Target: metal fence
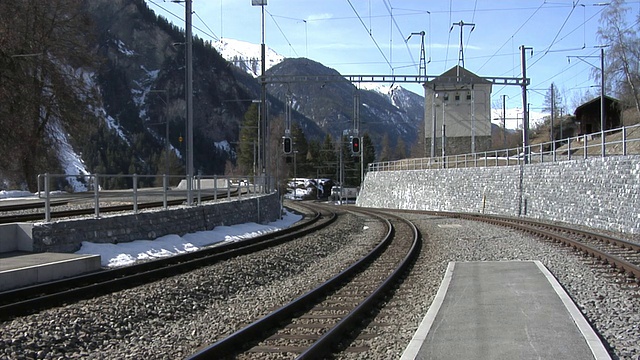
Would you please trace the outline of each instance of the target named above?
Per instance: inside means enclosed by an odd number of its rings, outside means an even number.
[[[640,154],[640,124],[631,126],[619,128],[596,133],[567,138],[559,140],[531,145],[526,148],[521,147],[468,154],[446,156],[442,157],[416,158],[368,164],[368,171],[393,171],[476,167],[501,166],[563,161],[578,159],[586,159],[592,157],[599,157],[634,154]]]
[[[38,174],[38,197],[44,199],[45,207],[45,221],[49,222],[51,218],[51,207],[61,200],[71,204],[76,208],[93,208],[96,219],[100,217],[100,206],[113,205],[130,205],[134,213],[138,213],[138,204],[162,201],[164,210],[168,207],[169,202],[175,200],[182,200],[189,205],[195,204],[200,205],[204,199],[218,200],[219,197],[231,197],[232,192],[241,198],[245,194],[262,192],[264,187],[255,184],[249,176],[197,176],[192,179],[191,189],[187,188],[188,183],[184,176],[174,175],[114,175],[92,174],[83,175],[51,174]],[[171,182],[179,185],[173,187],[169,186]]]

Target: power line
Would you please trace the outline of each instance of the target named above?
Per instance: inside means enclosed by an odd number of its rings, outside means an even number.
[[[378,44],[373,35],[371,31],[366,31],[368,32],[370,37],[376,46],[378,50],[389,66],[390,69],[394,69],[393,68],[391,64]],[[365,29],[366,30],[367,30],[367,26],[366,25],[355,8],[351,2],[351,0],[347,0],[348,3]]]
[[[475,20],[475,15],[476,13],[478,0],[475,0],[474,6],[474,10],[473,10],[471,22],[473,23]],[[468,38],[467,36],[467,41],[465,45],[466,48],[468,48],[469,41],[470,41],[471,34],[470,32]]]
[[[409,47],[408,44],[407,40],[404,40],[407,38],[403,33],[395,19],[393,14],[392,12],[392,8],[390,2],[388,5],[388,0],[384,0],[383,2],[386,8],[390,15],[392,23],[396,26],[395,27],[403,40],[408,53],[410,57],[412,63],[415,65],[415,60],[413,57]]]
[[[275,19],[274,17],[269,11],[265,10],[268,13],[278,29],[289,46],[293,51],[298,58],[299,56],[297,52],[293,46],[278,23]]]
[[[512,34],[510,38],[505,41],[502,45],[493,55],[493,56],[488,59],[487,60],[478,70],[479,71],[480,70],[491,61],[491,60],[503,47],[509,43],[509,39],[513,41],[514,36],[520,32],[525,25],[531,20],[544,5],[544,1],[529,17],[526,21],[522,23],[520,27]],[[513,70],[509,70],[510,73]]]
[[[443,73],[446,72],[447,68],[448,58],[450,43],[451,32],[449,31],[447,42],[447,43],[444,67]],[[449,0],[449,23],[451,23],[452,19],[452,0]]]
[[[146,0],[149,2],[155,5],[166,12],[179,20],[181,21],[179,22],[185,22],[184,18],[179,15],[177,15],[171,11],[157,3],[156,1],[152,0]],[[213,33],[209,33],[200,28],[196,26],[192,25],[192,29],[193,28],[197,30],[211,38],[217,41],[219,41],[218,37],[214,34]],[[181,6],[184,7],[184,5],[177,3]],[[195,15],[199,18],[197,14]]]
[[[197,12],[194,12],[194,13],[196,16],[203,24],[211,33],[212,37],[217,41],[221,40],[217,37],[215,33],[204,21],[199,15]]]

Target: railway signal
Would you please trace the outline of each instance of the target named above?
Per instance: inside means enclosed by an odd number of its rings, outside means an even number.
[[[354,155],[360,153],[360,138],[358,137],[352,137],[351,140],[351,150]]]
[[[292,151],[292,145],[291,138],[289,137],[284,137],[283,146],[283,152],[286,154],[290,154]]]

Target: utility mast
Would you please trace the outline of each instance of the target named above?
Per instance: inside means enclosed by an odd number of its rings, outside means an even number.
[[[414,35],[420,35],[421,37],[421,47],[420,52],[419,69],[418,74],[421,82],[426,81],[426,57],[424,41],[424,36],[426,35],[425,31],[421,31],[419,32],[414,32],[409,35],[410,36],[406,39],[407,43],[409,39]]]
[[[460,34],[459,55],[459,60],[458,65],[463,68],[464,68],[464,53],[463,46],[464,48],[463,41],[463,27],[466,26],[472,26],[472,27],[470,31],[471,33],[475,28],[475,24],[473,23],[466,23],[462,20],[458,23],[453,23],[450,29],[450,33],[453,29],[455,25],[460,27]],[[459,77],[459,70],[458,68],[458,74],[457,74]]]

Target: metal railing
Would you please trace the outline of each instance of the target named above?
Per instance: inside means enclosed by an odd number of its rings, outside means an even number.
[[[81,175],[53,174],[38,174],[38,197],[44,199],[45,205],[45,221],[49,222],[51,218],[51,201],[63,198],[76,205],[77,208],[93,208],[95,218],[100,218],[100,206],[117,202],[118,205],[131,205],[134,213],[138,213],[138,205],[147,202],[155,202],[162,198],[163,209],[167,209],[169,200],[185,199],[186,203],[190,203],[188,200],[187,181],[184,176],[172,175],[114,175],[92,174]],[[237,196],[242,197],[243,190],[246,194],[262,192],[264,187],[257,185],[247,176],[197,176],[192,179],[192,189],[191,196],[197,205],[201,205],[204,197],[215,200],[219,197],[230,198],[232,192],[237,191]],[[176,187],[169,187],[170,182],[179,183]],[[161,187],[157,186],[161,179]]]
[[[640,124],[623,127],[596,133],[566,138],[559,140],[531,145],[526,148],[520,147],[496,150],[478,153],[444,156],[446,157],[420,158],[415,158],[384,162],[372,163],[368,165],[368,171],[393,171],[475,167],[504,166],[562,161],[621,155],[640,154]],[[603,135],[605,140],[603,147],[602,141]],[[635,143],[639,146],[629,146]]]

